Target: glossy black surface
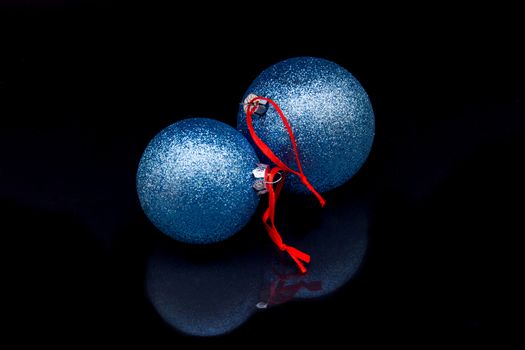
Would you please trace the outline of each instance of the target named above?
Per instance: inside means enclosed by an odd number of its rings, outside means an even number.
[[[199,336],[212,336],[221,335],[235,330],[257,312],[294,300],[319,298],[332,293],[349,282],[359,269],[366,252],[368,237],[368,212],[366,204],[345,186],[337,192],[342,202],[319,213],[303,205],[294,204],[300,197],[290,198],[282,204],[288,207],[296,206],[297,211],[281,210],[281,217],[287,219],[282,231],[287,233],[288,243],[309,253],[313,257],[306,274],[301,274],[287,255],[280,252],[272,245],[257,238],[261,233],[257,220],[239,233],[239,240],[205,248],[158,240],[147,266],[146,281],[147,296],[157,312],[169,324],[183,333]],[[291,236],[302,225],[301,233]],[[335,200],[335,193],[326,197]],[[311,217],[311,221],[305,220],[305,216]]]
[[[317,337],[350,345],[366,342],[424,339],[420,346],[439,340],[509,340],[521,328],[517,322],[522,256],[522,215],[525,94],[523,59],[514,20],[502,17],[504,25],[496,25],[493,12],[484,21],[456,27],[449,19],[415,21],[407,31],[400,28],[400,17],[393,24],[367,22],[367,26],[348,25],[348,14],[321,7],[307,16],[291,16],[279,9],[289,25],[264,25],[263,39],[250,46],[244,21],[196,12],[192,15],[179,9],[157,10],[114,2],[64,4],[56,0],[53,6],[0,8],[1,53],[0,58],[0,191],[3,315],[8,325],[5,333],[22,343],[31,338],[44,343],[66,342],[66,334],[80,343],[161,344],[176,348],[182,341],[210,345],[222,339],[183,337],[194,326],[212,325],[229,339],[250,336],[251,341],[285,339],[308,342]],[[141,212],[135,189],[136,168],[144,147],[160,129],[188,115],[205,115],[235,126],[239,99],[260,70],[285,58],[302,55],[325,57],[347,68],[364,86],[375,108],[376,134],[373,149],[363,168],[347,185],[327,195],[328,205],[321,211],[313,198],[282,197],[277,210],[277,224],[285,240],[312,254],[311,276],[295,277],[290,262],[273,248],[259,222],[262,207],[244,231],[221,244],[199,251],[169,240],[156,230]],[[233,31],[220,24],[230,20],[240,25]],[[386,25],[388,29],[375,34],[369,29]],[[204,35],[190,29],[196,26],[208,28]],[[256,308],[258,302],[270,304],[265,310]],[[233,320],[230,325],[221,321],[225,316]],[[191,26],[180,19],[191,19]]]

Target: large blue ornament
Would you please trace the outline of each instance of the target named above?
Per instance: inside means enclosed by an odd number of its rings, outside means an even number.
[[[253,181],[252,171],[259,162],[255,152],[247,140],[235,129],[223,123],[209,119],[199,118],[191,118],[175,123],[162,130],[148,145],[140,161],[137,176],[137,190],[141,205],[146,215],[159,230],[171,237],[182,242],[203,244],[221,241],[236,233],[248,222],[258,206],[258,196],[252,187]]]
[[[320,192],[328,191],[345,183],[358,171],[365,161],[370,151],[374,135],[374,116],[371,104],[364,89],[351,73],[335,63],[324,59],[308,57],[299,57],[280,62],[263,71],[250,86],[243,97],[243,102],[251,94],[270,98],[279,105],[290,123],[296,138],[301,162],[305,174],[313,186]],[[255,132],[273,151],[284,162],[296,170],[295,157],[289,137],[277,112],[270,106],[264,115],[253,114],[253,123]],[[285,188],[297,193],[307,193],[308,189],[301,183],[297,176],[291,174]],[[242,105],[238,114],[238,128],[246,137],[250,139],[246,123],[246,114]],[[261,158],[267,160],[263,155],[259,154]]]

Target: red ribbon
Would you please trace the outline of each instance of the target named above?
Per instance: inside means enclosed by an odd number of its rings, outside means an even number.
[[[252,98],[248,103],[247,114],[246,116],[248,129],[253,140],[260,150],[276,165],[282,169],[298,176],[303,184],[318,198],[322,208],[325,204],[326,203],[322,196],[318,193],[310,183],[303,171],[299,157],[296,141],[291,127],[286,117],[278,105],[272,100],[268,98],[260,96]],[[263,100],[269,102],[275,109],[281,118],[286,128],[293,147],[293,150],[295,155],[298,171],[292,169],[282,162],[273,152],[257,135],[253,127],[252,118],[253,114],[257,108],[256,101]]]
[[[248,102],[246,117],[248,129],[253,140],[257,146],[276,166],[270,169],[267,168],[265,175],[265,181],[269,196],[269,203],[267,208],[262,217],[264,225],[272,241],[278,246],[281,251],[286,251],[295,262],[303,274],[307,271],[303,263],[309,263],[311,256],[293,247],[286,245],[283,241],[281,236],[275,227],[274,221],[275,213],[275,206],[284,182],[286,172],[292,173],[298,176],[303,184],[318,198],[322,208],[326,204],[325,200],[315,189],[308,180],[302,169],[299,157],[296,141],[291,126],[280,108],[273,100],[260,96],[256,96]],[[293,147],[297,165],[298,171],[292,169],[282,162],[262,140],[257,135],[253,127],[252,117],[257,108],[257,101],[262,100],[269,102],[275,109],[281,118],[286,128]],[[274,189],[275,177],[281,171],[282,177],[277,183],[275,191]]]

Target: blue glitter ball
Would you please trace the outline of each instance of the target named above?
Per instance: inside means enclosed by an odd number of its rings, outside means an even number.
[[[214,243],[225,239],[239,231],[250,219],[254,213],[258,204],[258,196],[252,186],[254,180],[252,171],[259,162],[255,152],[247,140],[233,128],[225,124],[214,120],[201,118],[191,118],[172,124],[156,135],[148,145],[140,161],[137,176],[137,189],[140,202],[146,215],[157,228],[167,235],[179,241],[198,244]]]
[[[255,79],[246,92],[242,101],[252,94],[272,99],[279,105],[290,123],[296,138],[301,163],[305,174],[318,192],[329,191],[345,183],[360,169],[370,152],[374,136],[374,115],[370,101],[364,89],[352,74],[337,64],[324,59],[308,57],[301,57],[284,60],[266,69]],[[276,155],[293,169],[297,169],[291,142],[281,119],[271,105],[263,116],[253,115],[253,123],[255,132],[272,150]],[[284,188],[296,193],[310,193],[295,175],[290,176]],[[246,123],[246,114],[242,105],[238,114],[238,130],[251,140]],[[268,159],[259,152],[259,156],[267,163]]]

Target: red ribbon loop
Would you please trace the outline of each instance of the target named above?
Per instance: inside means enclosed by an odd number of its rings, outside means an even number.
[[[281,109],[274,101],[269,98],[258,96],[251,99],[248,103],[246,117],[248,129],[253,140],[260,150],[276,165],[283,170],[294,174],[298,176],[303,184],[314,194],[323,208],[326,202],[324,199],[315,189],[310,183],[303,171],[300,160],[296,141],[291,126]],[[293,149],[296,160],[298,171],[291,168],[279,159],[273,152],[258,136],[254,131],[252,118],[253,114],[257,108],[256,101],[263,100],[268,102],[275,108],[287,130]]]
[[[265,174],[266,187],[269,195],[269,200],[268,207],[263,215],[262,220],[270,238],[278,246],[281,251],[286,251],[295,262],[302,273],[307,271],[303,263],[310,263],[310,255],[309,255],[293,247],[284,244],[281,236],[277,230],[274,222],[276,202],[280,194],[285,178],[286,171],[292,173],[298,176],[303,184],[314,194],[323,208],[325,204],[325,200],[315,189],[308,180],[302,169],[295,139],[291,126],[278,105],[273,100],[264,97],[258,96],[249,101],[246,115],[248,128],[251,136],[255,143],[259,148],[276,166],[270,169],[268,167]],[[282,162],[264,142],[257,136],[253,127],[252,118],[253,114],[257,108],[256,101],[264,100],[270,103],[274,107],[281,118],[288,132],[293,148],[299,172],[292,169]],[[282,178],[278,181],[275,190],[273,185],[275,176],[278,172],[282,172]]]

